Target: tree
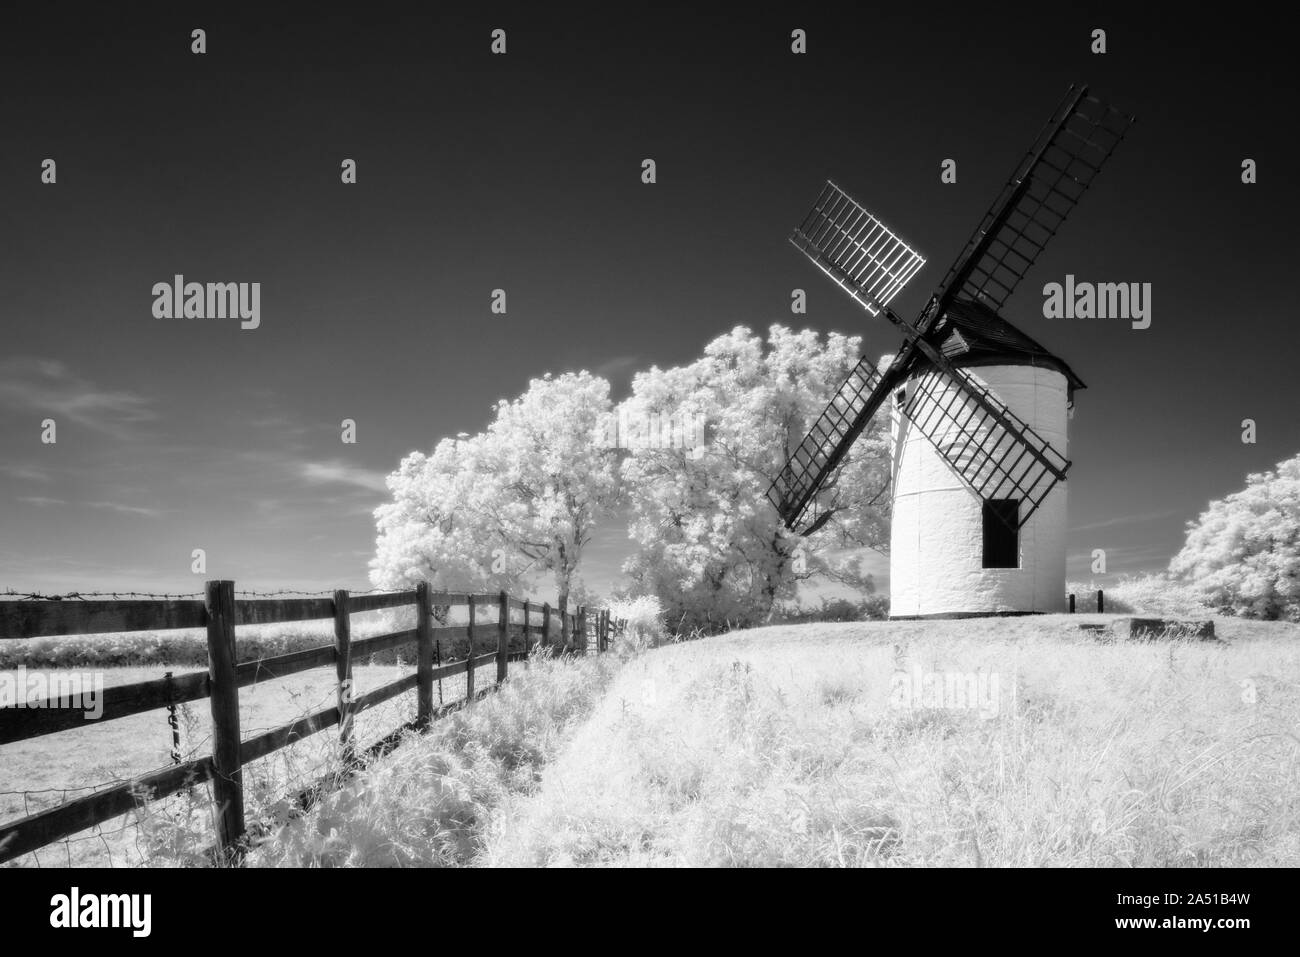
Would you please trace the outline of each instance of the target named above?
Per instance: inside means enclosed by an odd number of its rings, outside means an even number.
[[[474,437],[442,440],[429,456],[416,452],[408,455],[387,481],[394,500],[375,510],[378,532],[375,558],[371,561],[371,580],[377,587],[396,588],[427,578],[441,589],[516,590],[530,575],[553,573],[560,601],[566,602],[594,524],[618,502],[618,481],[616,453],[598,441],[611,407],[608,381],[583,372],[532,380],[526,393],[512,402],[500,401],[487,431]]]
[[[1194,523],[1189,522],[1185,545],[1170,563],[1170,572],[1200,590],[1207,604],[1222,611],[1250,618],[1300,620],[1300,454],[1279,464],[1275,471],[1248,475],[1245,489],[1211,503]]]
[[[774,324],[766,340],[741,326],[707,344],[703,357],[687,366],[639,373],[619,414],[634,422],[659,417],[704,417],[703,448],[638,448],[621,464],[624,486],[631,505],[629,532],[638,550],[625,566],[637,593],[659,595],[670,627],[710,630],[765,621],[777,600],[793,597],[799,581],[820,574],[868,591],[873,586],[858,564],[863,547],[884,550],[887,534],[888,430],[878,421],[857,441],[838,476],[823,492],[820,503],[832,516],[815,535],[802,539],[786,531],[765,493],[792,450],[858,360],[859,340],[832,333],[824,342],[812,331],[795,332]]]

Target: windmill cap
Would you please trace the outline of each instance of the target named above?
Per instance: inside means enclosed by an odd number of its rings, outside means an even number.
[[[949,307],[929,338],[955,367],[971,367],[997,365],[1026,365],[1053,368],[1066,378],[1071,401],[1075,391],[1087,387],[1064,361],[982,303],[959,299]],[[880,359],[880,369],[884,369],[894,354],[887,354]],[[930,362],[919,356],[916,365],[929,368]]]

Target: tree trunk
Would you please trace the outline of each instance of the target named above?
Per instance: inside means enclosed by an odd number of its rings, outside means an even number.
[[[563,566],[556,569],[556,583],[559,606],[568,608],[569,599],[571,587],[572,569]]]

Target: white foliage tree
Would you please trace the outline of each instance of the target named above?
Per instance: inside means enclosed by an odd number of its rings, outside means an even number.
[[[820,574],[868,591],[872,587],[859,562],[862,548],[883,549],[887,539],[888,431],[879,420],[857,441],[837,479],[824,492],[821,505],[833,516],[815,535],[802,539],[787,532],[765,494],[771,481],[859,358],[859,340],[832,333],[824,341],[813,331],[795,332],[775,324],[766,339],[741,326],[709,343],[702,358],[686,366],[638,373],[623,411],[632,420],[652,415],[705,416],[704,454],[685,448],[638,449],[622,463],[622,476],[631,507],[629,532],[638,549],[623,569],[634,579],[633,592],[660,596],[669,626],[710,630],[765,620],[777,601],[794,597],[798,581]]]
[[[528,390],[514,402],[500,401],[488,430],[474,437],[442,440],[430,455],[410,453],[387,481],[394,500],[375,510],[378,532],[375,558],[371,562],[371,583],[384,588],[406,587],[427,578],[439,589],[518,590],[527,579],[542,573],[552,573],[560,600],[566,602],[594,525],[618,503],[617,455],[599,441],[611,407],[608,381],[583,372],[532,380]]]
[[[1300,454],[1279,464],[1274,471],[1248,475],[1246,488],[1214,502],[1189,526],[1185,545],[1171,562],[1170,573],[1194,586],[1213,608],[1250,618],[1300,620]]]

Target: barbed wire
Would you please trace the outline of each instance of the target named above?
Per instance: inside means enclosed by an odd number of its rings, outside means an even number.
[[[283,589],[275,591],[262,591],[237,589],[235,593],[245,595],[256,595],[262,597],[274,597],[286,595],[319,596],[332,596],[335,590],[306,591],[293,589]],[[350,595],[363,595],[383,591],[383,589],[373,588],[358,590],[346,589]]]
[[[8,588],[0,591],[0,596],[28,600],[62,601],[67,600],[85,600],[95,598],[107,598],[116,600],[140,598],[169,600],[178,599],[203,599],[206,595],[202,592],[178,593],[155,593],[131,591],[75,591],[59,594],[49,594]],[[324,590],[312,591],[292,589],[282,589],[271,591],[262,591],[251,589],[236,589],[235,595],[263,597],[278,597],[292,595],[315,597],[332,596],[335,590]],[[348,590],[350,595],[363,595],[383,591],[373,587],[368,589]]]
[[[69,793],[74,792],[93,791],[102,790],[122,782],[120,780],[107,783],[82,786],[78,787],[57,787],[9,790],[0,790],[0,797],[23,795],[52,794],[57,793],[64,797]]]
[[[48,594],[10,589],[0,590],[0,597],[15,597],[27,600],[44,600],[51,601],[74,600],[85,600],[91,598],[110,598],[114,599],[133,598],[177,599],[186,598],[202,598],[204,593],[167,593],[74,591],[61,594]]]

